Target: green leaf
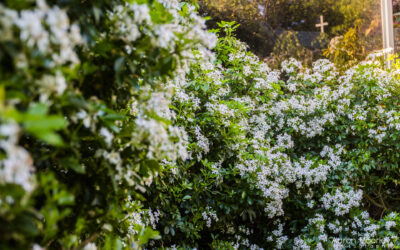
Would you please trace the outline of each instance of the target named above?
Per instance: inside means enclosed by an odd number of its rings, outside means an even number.
[[[147,244],[149,240],[154,239],[154,240],[161,239],[161,238],[158,231],[155,231],[148,227],[146,227],[144,231],[141,234],[139,238],[139,245],[142,245]]]
[[[45,104],[41,103],[35,103],[31,105],[28,111],[28,114],[35,116],[42,116],[46,115],[48,111],[48,107]]]
[[[81,174],[85,174],[86,173],[86,169],[84,165],[79,163],[77,159],[78,158],[70,157],[69,158],[63,159],[61,163],[63,167],[69,168],[73,170],[77,173]]]
[[[32,132],[36,137],[44,141],[45,142],[55,146],[63,146],[64,144],[62,139],[61,136],[55,133],[47,132],[49,133],[38,133],[38,131],[34,131],[36,132]]]
[[[115,61],[114,65],[114,69],[116,72],[120,72],[122,69],[122,67],[125,61],[125,57],[123,56],[121,57],[120,57]]]
[[[185,195],[182,200],[187,200],[191,199],[191,196],[189,195]]]
[[[24,123],[24,127],[28,130],[32,132],[50,131],[57,130],[65,128],[67,123],[66,122],[64,118],[56,116],[26,116],[27,120]]]
[[[61,196],[58,199],[58,204],[61,205],[73,205],[74,203],[74,196],[71,194],[69,194],[65,192],[61,192],[56,196],[54,197]]]

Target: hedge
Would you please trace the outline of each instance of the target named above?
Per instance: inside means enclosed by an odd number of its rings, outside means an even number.
[[[39,1],[8,1],[0,7],[0,149],[0,249],[7,249],[249,249],[287,249],[400,248],[400,221],[398,195],[400,118],[398,64],[386,69],[382,62],[374,57],[340,74],[328,60],[318,60],[310,70],[293,59],[284,62],[280,70],[271,70],[234,37],[235,24],[224,22],[219,24],[220,29],[209,32],[193,5],[176,1],[157,0]]]

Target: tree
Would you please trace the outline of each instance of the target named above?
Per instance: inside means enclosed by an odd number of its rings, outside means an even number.
[[[223,20],[235,21],[241,25],[238,30],[238,38],[247,43],[250,47],[259,57],[264,58],[270,55],[273,50],[278,37],[275,30],[313,31],[319,32],[315,25],[319,19],[319,15],[324,15],[324,19],[330,24],[326,29],[328,39],[346,34],[351,28],[355,28],[360,43],[364,48],[365,54],[373,50],[380,48],[381,44],[380,39],[380,6],[379,1],[373,0],[300,0],[296,1],[290,0],[233,0],[235,1],[221,0],[214,1],[206,0],[199,0],[200,10],[204,15],[210,15],[213,20],[208,22],[211,27],[216,27],[216,22]]]

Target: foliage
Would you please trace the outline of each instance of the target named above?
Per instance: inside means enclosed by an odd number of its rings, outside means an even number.
[[[399,155],[397,151],[400,132],[398,95],[396,91],[399,81],[394,71],[386,71],[378,61],[368,61],[354,67],[341,75],[327,59],[314,62],[312,69],[304,68],[297,60],[284,61],[281,71],[272,71],[247,50],[246,46],[230,35],[233,31],[232,23],[222,22],[219,30],[229,36],[221,36],[215,49],[217,60],[208,62],[201,61],[192,67],[188,82],[176,90],[173,104],[177,115],[176,122],[188,132],[191,160],[164,163],[163,170],[146,193],[146,205],[158,211],[156,229],[161,232],[161,240],[150,243],[155,247],[187,248],[260,249],[327,249],[392,248],[400,246],[399,203],[398,199]]]
[[[120,1],[116,0],[88,1],[39,1],[8,1],[0,7],[0,160],[0,249],[78,249],[205,248],[228,249],[293,248],[298,249],[387,248],[400,247],[399,188],[399,147],[400,125],[398,64],[388,71],[376,60],[364,62],[340,74],[329,60],[317,60],[310,70],[293,59],[282,63],[281,70],[271,70],[234,37],[236,24],[222,21],[218,26],[219,38],[206,30],[204,21],[191,5],[174,1],[153,0]]]
[[[312,65],[313,62],[321,58],[321,53],[320,49],[309,49],[303,46],[299,40],[298,32],[288,30],[290,31],[285,31],[281,34],[279,36],[275,42],[272,53],[268,57],[264,59],[269,66],[274,69],[279,69],[283,61],[287,60],[289,58],[293,58],[301,62],[305,65]],[[321,35],[311,43],[317,44],[313,47],[324,47],[325,42],[326,40],[325,36]]]
[[[286,0],[255,0],[251,1],[245,0],[219,0],[215,1],[205,0],[199,0],[200,11],[211,16],[214,21],[209,21],[208,24],[213,27],[217,25],[214,23],[223,20],[236,21],[242,25],[237,32],[238,38],[243,41],[249,44],[251,51],[261,58],[272,57],[279,57],[273,59],[280,62],[281,55],[277,56],[275,47],[282,39],[282,29],[289,32],[304,31],[320,31],[315,27],[320,15],[324,15],[324,20],[330,24],[324,28],[329,39],[339,36],[343,36],[347,33],[352,31],[356,26],[357,36],[363,46],[364,52],[362,59],[370,52],[381,48],[380,15],[380,2],[373,0],[300,0],[296,1]],[[296,58],[298,52],[302,51],[307,51],[307,55],[305,60],[300,60],[303,64],[309,66],[308,62],[322,56],[321,51],[313,51],[314,56],[309,55],[309,49],[303,45],[294,53],[285,59],[292,57]],[[322,49],[327,48],[322,43],[320,47]],[[284,53],[289,53],[290,49]]]
[[[355,28],[350,28],[344,36],[340,36],[332,39],[327,49],[324,50],[323,54],[336,65],[339,69],[343,70],[355,65],[363,59],[365,54],[365,47],[363,46],[361,38]]]
[[[280,27],[297,31],[304,30],[310,31],[318,29],[315,26],[316,22],[321,14],[324,15],[326,20],[330,24],[327,28],[329,34],[338,35],[342,35],[356,23],[360,24],[364,30],[372,24],[377,18],[379,20],[380,10],[380,2],[373,0],[306,0],[294,1],[288,0],[256,0],[252,1],[244,0],[218,0],[214,1],[206,0],[199,0],[199,5],[201,6],[201,10],[208,13],[217,20],[230,20],[245,24],[249,28],[255,28],[251,25],[257,21],[263,25],[268,24],[274,29]]]
[[[159,169],[160,161],[166,159],[173,161],[187,158],[185,132],[171,122],[169,106],[172,87],[167,84],[173,78],[184,80],[186,70],[191,64],[191,52],[194,48],[207,54],[216,37],[206,31],[203,19],[194,13],[191,6],[172,1],[124,1],[114,0],[92,1],[8,1],[0,6],[0,135],[1,160],[0,165],[0,249],[24,249],[45,247],[49,249],[92,249],[98,246],[105,249],[140,248],[150,240],[159,238],[159,233],[147,226],[152,212],[142,207],[143,192]],[[152,136],[152,131],[158,131],[157,137]]]

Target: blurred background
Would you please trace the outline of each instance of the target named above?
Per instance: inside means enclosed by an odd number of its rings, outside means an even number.
[[[210,16],[211,18],[208,22],[208,26],[217,28],[216,23],[220,21],[235,21],[240,24],[236,34],[239,39],[248,44],[251,51],[268,63],[274,69],[284,60],[290,57],[300,60],[303,64],[308,65],[317,59],[327,58],[341,67],[346,68],[355,64],[366,57],[371,52],[382,49],[381,10],[381,0],[198,0],[202,16]],[[400,0],[394,0],[393,5],[395,32],[395,37],[399,37],[397,34],[400,27]],[[320,27],[316,25],[321,23],[321,16],[323,16],[324,33]],[[395,44],[399,44],[398,38]]]

